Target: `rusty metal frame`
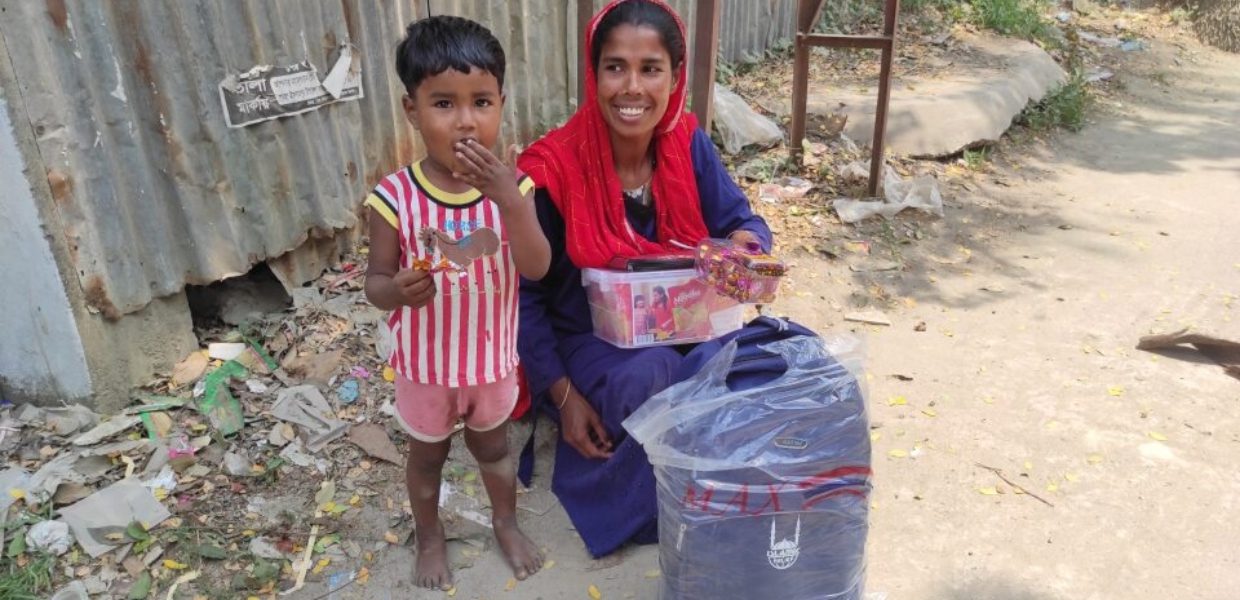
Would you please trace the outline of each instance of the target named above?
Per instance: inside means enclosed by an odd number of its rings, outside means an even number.
[[[694,33],[689,74],[690,79],[689,86],[692,109],[702,128],[709,131],[713,114],[713,88],[717,65],[721,16],[721,0],[698,0],[694,17]],[[589,58],[585,53],[587,28],[594,14],[594,0],[577,0],[578,50],[580,54],[578,85],[578,102],[583,101],[585,96],[585,63]]]
[[[818,34],[813,32],[826,0],[799,0],[797,31],[795,42],[792,123],[790,150],[795,157],[800,157],[806,130],[810,48],[815,46],[832,48],[877,49],[882,52],[874,134],[873,138],[868,192],[870,196],[877,196],[883,160],[885,132],[889,107],[891,71],[896,39],[899,0],[885,0],[883,31],[880,36]]]

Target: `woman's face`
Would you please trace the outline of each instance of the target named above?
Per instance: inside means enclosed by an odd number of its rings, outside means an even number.
[[[669,54],[656,30],[650,27],[625,24],[617,26],[603,42],[597,72],[598,103],[605,120],[614,135],[624,138],[643,138],[651,134],[667,110],[670,96],[677,82]]]

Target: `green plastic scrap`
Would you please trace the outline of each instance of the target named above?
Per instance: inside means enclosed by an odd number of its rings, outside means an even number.
[[[226,437],[241,430],[244,424],[244,413],[238,400],[231,394],[228,384],[232,379],[244,379],[248,374],[248,370],[237,361],[231,360],[224,363],[218,368],[207,374],[205,378],[204,395],[197,403],[199,411],[206,415],[213,428]]]
[[[266,351],[262,344],[255,339],[247,336],[243,336],[244,340],[264,362],[270,371],[275,371],[279,366],[272,356]]]

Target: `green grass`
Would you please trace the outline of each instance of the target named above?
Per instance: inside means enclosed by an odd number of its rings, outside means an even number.
[[[1042,18],[1041,11],[1044,4],[1039,0],[970,0],[973,21],[979,26],[993,30],[1001,34],[1021,38],[1046,40],[1051,25]]]
[[[989,162],[990,154],[990,147],[985,146],[975,149],[967,149],[963,151],[962,157],[967,168],[974,171],[979,171]]]
[[[15,560],[5,557],[0,560],[0,597],[9,600],[38,600],[48,597],[52,591],[51,570],[56,558],[48,554],[34,557],[25,567],[18,567]]]
[[[1052,91],[1041,100],[1028,106],[1017,120],[1033,130],[1044,131],[1060,128],[1075,132],[1080,131],[1084,126],[1086,113],[1091,100],[1086,82],[1079,72],[1075,72],[1066,83]]]

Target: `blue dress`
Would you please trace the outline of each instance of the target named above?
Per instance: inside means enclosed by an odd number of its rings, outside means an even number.
[[[646,400],[676,381],[686,347],[618,348],[594,336],[587,297],[581,283],[581,271],[571,261],[565,249],[565,224],[545,190],[537,189],[535,197],[538,217],[552,249],[550,270],[540,282],[521,280],[518,350],[536,404],[559,418],[547,396],[549,387],[565,375],[597,411],[614,444],[613,456],[608,460],[586,459],[560,437],[551,486],[592,555],[601,558],[628,542],[651,543],[657,540],[657,512],[653,471],[642,448],[623,430],[622,422]],[[772,232],[762,218],[752,213],[748,199],[729,176],[709,136],[699,128],[691,141],[691,154],[705,222],[711,237],[724,238],[742,228],[755,234],[769,252]],[[651,214],[629,207],[628,218],[636,232],[652,240],[656,237],[655,219]]]

